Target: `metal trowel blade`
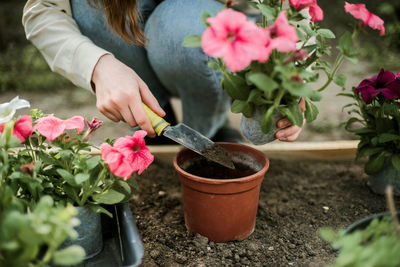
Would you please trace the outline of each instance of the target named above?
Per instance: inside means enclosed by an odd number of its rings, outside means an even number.
[[[178,125],[174,126],[169,126],[164,129],[163,135],[201,155],[205,157],[209,160],[216,162],[230,169],[234,169],[235,167],[227,151],[221,146],[215,143],[206,137],[183,123],[179,123]]]

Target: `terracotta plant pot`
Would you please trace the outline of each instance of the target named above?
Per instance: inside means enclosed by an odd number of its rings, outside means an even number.
[[[192,174],[194,170],[190,168],[194,163],[204,161],[206,166],[196,169],[200,173],[209,170],[211,165],[201,156],[187,149],[180,151],[174,160],[174,167],[178,173],[181,184],[185,222],[187,229],[193,233],[197,233],[206,237],[210,240],[216,242],[226,242],[234,240],[242,240],[251,235],[254,230],[256,218],[259,197],[260,187],[265,174],[269,166],[269,160],[263,153],[246,145],[231,143],[217,143],[224,147],[231,155],[232,159],[237,167],[238,171],[229,171],[224,174],[223,170],[230,170],[216,164],[216,177],[207,178]],[[249,170],[239,166],[247,166]],[[230,178],[237,176],[242,176],[239,178]]]

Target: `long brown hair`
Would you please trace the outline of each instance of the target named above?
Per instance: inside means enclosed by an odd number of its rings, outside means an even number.
[[[139,25],[140,15],[137,9],[137,0],[87,0],[91,5],[97,8],[101,6],[103,7],[106,15],[107,21],[112,30],[118,34],[122,38],[126,41],[132,43],[142,46],[145,46],[147,39],[144,33]]]

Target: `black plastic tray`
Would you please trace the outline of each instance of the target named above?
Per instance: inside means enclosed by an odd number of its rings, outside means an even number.
[[[120,204],[106,207],[113,215],[113,219],[106,215],[102,214],[103,249],[98,255],[90,259],[79,265],[81,267],[123,267],[134,267],[139,265],[143,256],[144,250],[143,245],[134,220],[130,209],[127,202]]]

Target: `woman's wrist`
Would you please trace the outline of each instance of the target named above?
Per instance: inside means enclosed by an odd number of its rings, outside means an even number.
[[[97,83],[102,75],[103,74],[101,74],[105,64],[111,60],[115,59],[113,55],[109,54],[105,54],[100,57],[93,70],[91,80],[92,86],[94,90]]]

